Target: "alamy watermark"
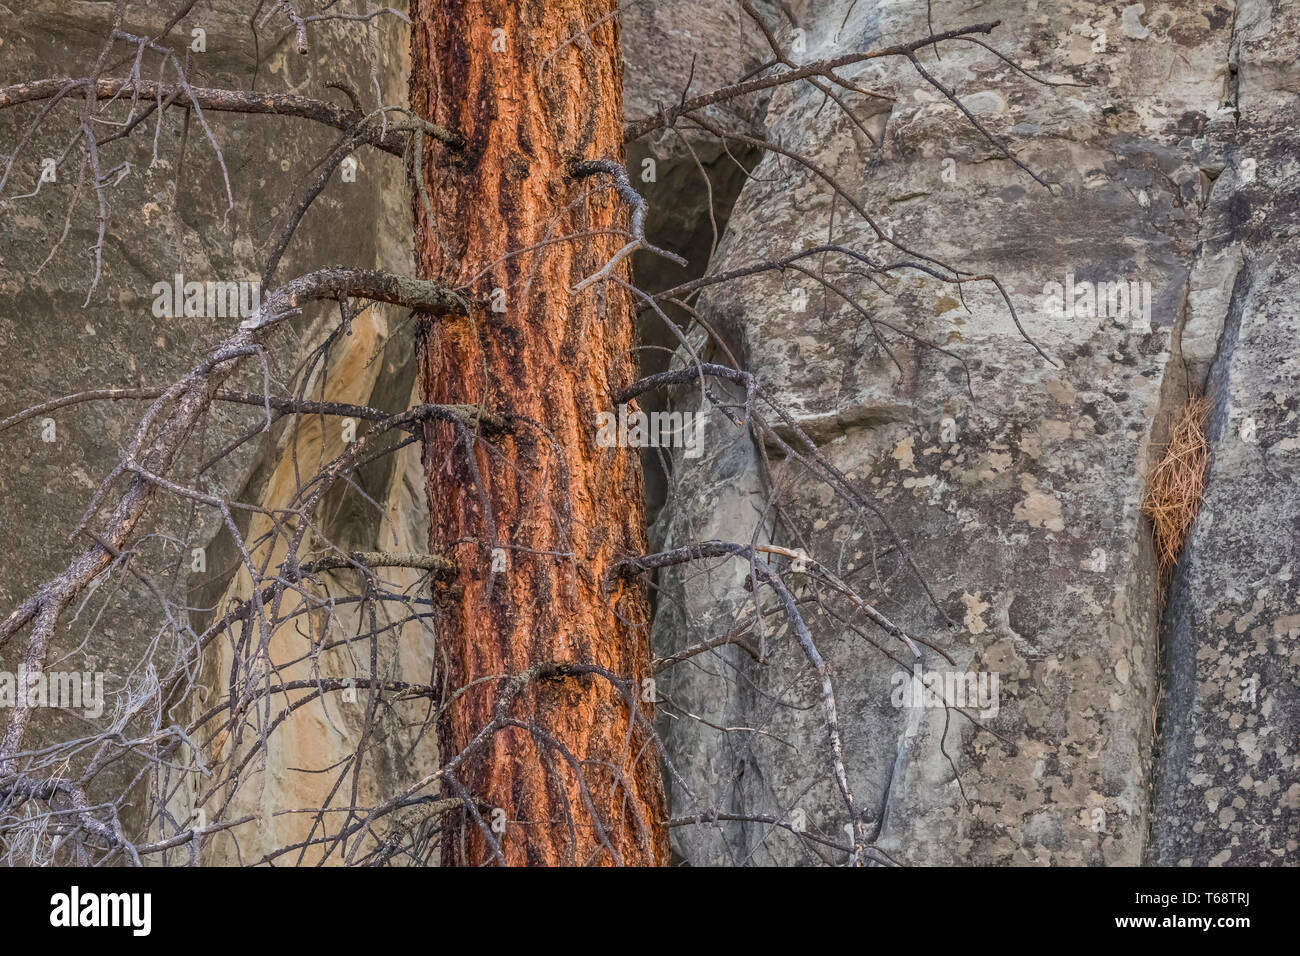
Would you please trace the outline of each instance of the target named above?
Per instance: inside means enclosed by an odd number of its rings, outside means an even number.
[[[176,273],[172,282],[160,281],[151,286],[154,299],[151,313],[157,318],[194,317],[221,318],[249,318],[261,305],[261,284],[257,281],[185,281],[183,274]]]
[[[74,884],[67,893],[56,893],[50,898],[51,911],[49,919],[50,925],[57,928],[78,928],[82,927],[109,928],[118,927],[130,929],[135,937],[149,936],[151,931],[152,895],[147,892],[118,893],[98,892],[83,892]]]
[[[895,708],[912,707],[935,708],[951,707],[978,710],[980,718],[995,718],[999,711],[999,674],[994,672],[925,671],[918,661],[912,672],[896,671],[891,676],[891,702]]]
[[[647,413],[639,410],[629,411],[628,405],[622,404],[616,416],[614,412],[600,412],[597,416],[597,445],[601,447],[664,448],[683,448],[684,457],[693,459],[702,456],[703,416],[693,412],[659,412]]]
[[[1135,330],[1149,330],[1151,318],[1152,291],[1150,282],[1120,280],[1109,282],[1076,281],[1074,273],[1067,273],[1064,282],[1050,281],[1043,286],[1043,310],[1048,316],[1093,319],[1106,317]]]
[[[17,674],[0,670],[0,709],[13,708],[21,702],[30,707],[48,707],[81,711],[88,720],[98,718],[104,712],[104,672],[61,672],[43,671],[32,674],[21,667]]]

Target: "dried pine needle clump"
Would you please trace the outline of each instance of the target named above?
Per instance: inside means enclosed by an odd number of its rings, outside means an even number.
[[[1162,606],[1174,568],[1202,504],[1209,450],[1205,429],[1209,408],[1208,400],[1202,395],[1194,394],[1180,412],[1174,423],[1162,459],[1148,475],[1142,510],[1151,519],[1161,601]]]

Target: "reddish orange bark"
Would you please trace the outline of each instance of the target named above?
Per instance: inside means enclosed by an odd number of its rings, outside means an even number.
[[[465,138],[460,150],[425,148],[424,175],[435,220],[431,226],[421,197],[414,199],[419,274],[461,288],[474,303],[470,319],[428,322],[421,330],[420,378],[428,402],[481,404],[492,412],[516,414],[511,435],[473,442],[480,489],[463,444],[449,424],[430,426],[425,447],[432,551],[456,556],[459,575],[437,600],[437,637],[447,688],[470,687],[448,710],[438,729],[444,763],[460,752],[490,720],[505,676],[548,661],[593,664],[640,684],[651,675],[645,594],[630,587],[611,595],[601,589],[606,570],[617,557],[646,550],[640,468],[634,451],[596,447],[596,415],[612,408],[611,393],[632,380],[633,307],[627,292],[610,282],[574,294],[570,288],[604,264],[625,241],[626,215],[606,178],[573,181],[565,174],[574,161],[622,157],[622,100],[618,29],[613,0],[417,0],[413,5],[412,109],[421,117],[453,128]],[[509,726],[457,771],[471,795],[507,815],[500,848],[508,864],[659,864],[667,857],[659,763],[643,722],[633,722],[626,700],[607,680],[587,674],[531,682],[509,710],[584,762],[579,774],[560,750],[528,730]],[[476,864],[495,858],[478,825],[467,817],[444,845],[444,863]],[[507,570],[492,576],[492,546],[506,550]],[[493,311],[493,289],[504,292],[505,312]]]

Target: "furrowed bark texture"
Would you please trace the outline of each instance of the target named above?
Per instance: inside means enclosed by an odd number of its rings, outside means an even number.
[[[625,695],[597,674],[531,681],[509,708],[508,717],[534,727],[508,726],[457,770],[457,779],[488,808],[504,808],[508,824],[498,839],[507,864],[656,864],[666,862],[667,845],[658,758],[646,730],[650,706],[640,702],[641,681],[651,676],[646,595],[639,589],[602,590],[605,571],[619,556],[645,551],[640,469],[635,450],[596,447],[596,415],[613,407],[611,394],[632,381],[632,301],[622,288],[606,282],[573,294],[571,288],[606,262],[625,241],[627,217],[606,176],[573,181],[566,173],[574,161],[622,157],[620,57],[613,0],[418,0],[413,6],[412,107],[418,115],[462,133],[464,147],[453,152],[429,140],[422,168],[435,222],[430,223],[423,197],[413,199],[420,275],[460,288],[474,304],[469,317],[431,320],[420,327],[420,373],[427,401],[473,403],[516,416],[512,436],[473,440],[474,473],[463,439],[451,426],[434,425],[426,433],[425,461],[431,516],[430,553],[455,555],[459,575],[438,608],[437,632],[448,690],[470,687],[448,708],[439,730],[443,762],[451,761],[490,722],[506,676],[547,661],[591,664],[636,682],[634,700],[645,720],[634,720]],[[467,815],[444,845],[444,863],[477,864],[496,858],[479,825]],[[506,570],[492,575],[492,548],[505,550]]]

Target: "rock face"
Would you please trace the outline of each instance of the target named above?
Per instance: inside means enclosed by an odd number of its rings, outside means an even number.
[[[154,135],[156,116],[146,121],[131,140],[103,148],[108,213],[101,276],[91,295],[96,223],[92,188],[78,184],[78,149],[35,194],[44,159],[61,156],[77,124],[67,103],[24,140],[43,103],[0,111],[0,143],[24,145],[0,199],[0,346],[7,357],[0,381],[0,418],[41,401],[89,388],[167,386],[232,330],[230,318],[157,316],[153,308],[157,281],[255,281],[302,181],[339,140],[339,132],[304,120],[207,112],[203,120],[169,109]],[[86,547],[89,538],[68,539],[92,494],[117,461],[144,409],[140,401],[77,403],[20,424],[0,436],[0,538],[23,559],[0,564],[0,604],[9,609]],[[182,55],[202,30],[204,51],[189,49],[188,78],[194,86],[290,90],[347,104],[346,94],[325,85],[340,82],[373,104],[371,62],[388,102],[405,102],[406,31],[378,21],[373,52],[361,30],[318,25],[307,56],[295,52],[293,31],[278,22],[264,25],[256,61],[247,14],[200,7],[179,22],[170,45]],[[320,266],[341,263],[411,272],[409,211],[401,159],[362,148],[354,178],[336,172],[306,217],[277,274],[281,281]],[[157,600],[120,566],[104,582],[55,652],[65,668],[105,672],[106,710],[99,727],[115,726],[115,699],[135,680],[148,642],[165,631]],[[51,76],[84,76],[94,64],[108,30],[113,4],[32,3],[0,10],[0,86]],[[198,631],[210,620],[237,562],[215,511],[162,495],[139,547],[144,560],[197,569],[167,600]],[[292,447],[307,457],[323,451],[279,424],[236,455],[196,476],[199,464],[257,424],[260,411],[219,405],[184,456],[182,471],[199,491],[248,502],[274,500],[276,469]],[[349,399],[389,410],[408,406],[412,380],[403,351],[383,352],[389,328],[410,328],[396,309],[364,312],[332,352],[331,372],[348,377]],[[302,782],[283,768],[311,766],[337,743],[325,733],[319,746],[291,736],[253,787],[260,803],[292,805]],[[322,306],[267,348],[265,373],[284,382],[337,326],[337,311]],[[354,548],[375,548],[379,535],[410,537],[390,521],[348,514],[328,525]],[[169,10],[131,2],[121,29],[139,35],[158,36]],[[83,724],[42,713],[30,740],[74,740],[86,733]],[[381,502],[405,501],[403,469],[410,463],[379,474],[369,492]],[[105,794],[119,794],[138,769],[122,760],[99,778]],[[0,650],[0,671],[14,672],[23,650],[19,640]],[[380,790],[406,771],[390,764],[369,769]],[[423,529],[419,497],[400,508],[401,521]],[[318,371],[305,394],[340,394]],[[262,366],[230,388],[261,389]],[[336,734],[348,715],[321,716]],[[143,77],[156,79],[156,63],[146,57]],[[168,643],[158,651],[161,669],[175,648]],[[385,653],[400,653],[401,631]],[[211,661],[201,680],[215,684]],[[280,834],[267,827],[263,847]],[[247,533],[247,511],[235,513]]]
[[[998,275],[1042,358],[1015,328],[1007,305],[988,282],[942,283],[918,270],[897,269],[875,289],[853,258],[830,251],[805,261],[812,275],[788,269],[704,293],[700,311],[826,457],[887,515],[935,597],[932,603],[882,523],[784,457],[778,441],[757,442],[714,415],[706,456],[676,461],[678,490],[655,530],[664,550],[708,538],[803,547],[931,647],[923,648],[922,673],[969,675],[998,691],[959,712],[903,706],[914,656],[843,603],[801,591],[810,627],[835,681],[849,778],[873,842],[892,859],[917,863],[1072,864],[1281,861],[1295,852],[1294,637],[1294,353],[1286,267],[1293,172],[1284,159],[1296,84],[1282,4],[1128,5],[987,3],[977,19],[1005,21],[989,42],[1052,86],[1036,83],[974,43],[953,42],[919,56],[921,66],[1051,189],[1012,163],[904,59],[845,73],[891,101],[855,98],[866,133],[808,87],[782,87],[766,107],[766,136],[811,162],[768,155],[741,191],[713,271],[732,269],[828,243],[854,248],[881,264],[936,258],[975,275]],[[672,716],[663,723],[676,771],[673,814],[764,814],[845,845],[848,817],[830,774],[826,734],[810,669],[769,606],[766,665],[733,646],[691,659],[660,680]],[[1157,650],[1160,617],[1141,489],[1172,414],[1209,370],[1216,407],[1207,517],[1198,525],[1171,600],[1171,678],[1164,696]],[[659,653],[676,651],[754,614],[743,561],[660,576]],[[796,4],[808,61],[925,36],[926,4]],[[677,829],[676,848],[692,864],[810,862],[808,843],[769,825],[720,818],[712,825]],[[954,4],[934,4],[935,32],[974,22]],[[1258,702],[1240,706],[1238,683],[1254,675]],[[1078,285],[1071,315],[1058,304],[1066,283]],[[1254,443],[1237,439],[1243,415],[1256,421]],[[877,238],[867,214],[907,252]]]
[[[1081,0],[991,0],[975,9],[945,1],[808,0],[757,7],[800,63],[1002,18],[986,42],[1030,72],[1031,78],[976,43],[955,41],[917,55],[934,84],[901,58],[841,70],[862,92],[839,92],[859,122],[805,83],[710,108],[707,119],[737,137],[725,146],[685,122],[632,144],[628,168],[651,204],[650,238],[692,259],[690,272],[638,258],[637,279],[649,290],[826,245],[854,250],[870,263],[835,250],[707,291],[693,304],[718,336],[690,338],[705,359],[747,367],[790,422],[764,406],[773,435],[738,427],[684,386],[673,407],[706,413],[702,458],[675,456],[669,477],[649,476],[656,550],[712,539],[806,551],[922,642],[920,660],[848,602],[793,576],[794,598],[834,683],[846,770],[876,860],[932,864],[1272,864],[1300,858],[1300,656],[1300,493],[1297,175],[1300,15],[1284,0],[1099,5]],[[192,123],[183,168],[177,162],[182,116],[173,110],[112,192],[102,277],[86,309],[95,223],[85,194],[53,259],[77,179],[71,167],[34,197],[40,159],[62,151],[66,124],[37,133],[0,199],[0,418],[42,399],[87,387],[167,384],[227,329],[218,321],[153,317],[151,286],[173,274],[243,278],[255,271],[300,176],[337,140],[334,132],[284,118],[207,117],[230,172],[234,208],[227,213],[221,169],[203,132]],[[819,686],[782,613],[742,560],[718,559],[658,575],[654,637],[660,658],[752,624],[763,598],[753,648],[727,644],[665,669],[657,679],[672,814],[704,820],[673,829],[676,854],[690,865],[844,863],[848,814],[832,775]],[[56,440],[45,442],[40,419],[2,435],[0,538],[24,559],[0,565],[0,605],[11,607],[74,553],[65,537],[129,436],[140,407],[94,403],[53,412]],[[771,57],[765,41],[732,2],[631,3],[621,12],[629,120],[747,75]],[[318,805],[337,775],[299,773],[337,763],[366,731],[363,709],[306,707],[287,724],[233,807],[259,821],[209,847],[209,862],[245,861],[303,836],[312,823],[266,810]],[[409,213],[401,160],[363,151],[356,183],[332,182],[309,214],[280,276],[336,261],[410,272]],[[1198,385],[1213,401],[1208,495],[1161,612],[1141,495],[1174,413]],[[350,30],[302,58],[279,29],[252,62],[246,20],[204,9],[181,26],[206,28],[208,52],[191,54],[196,81],[320,93],[330,79],[370,90],[369,52]],[[412,401],[410,328],[394,310],[362,313],[311,381],[315,396],[396,410]],[[90,68],[107,25],[107,5],[39,2],[0,11],[0,84]],[[375,506],[333,500],[320,533],[343,547],[421,551],[426,525],[418,453],[411,449],[358,481]],[[176,501],[160,509],[145,548],[205,547],[209,571],[173,597],[200,629],[217,605],[248,593],[220,519]],[[276,507],[291,493],[293,460],[329,460],[340,437],[307,424],[263,435],[255,454],[214,472],[200,488]],[[108,691],[121,688],[158,622],[154,604],[125,578],[96,598],[94,643],[80,667],[108,670]],[[364,803],[419,779],[435,761],[419,708],[393,711],[359,783]],[[435,661],[431,636],[415,621],[387,631],[376,658],[392,680],[426,681]],[[279,379],[324,341],[336,317],[307,319],[269,358]],[[386,26],[375,71],[390,103],[404,101],[405,31]],[[908,706],[925,676],[971,679],[962,709]],[[223,409],[213,416],[208,450],[240,436],[256,417]],[[352,658],[330,651],[286,676],[349,675]],[[0,111],[0,143],[17,143],[35,112]],[[647,315],[646,344],[676,349],[678,339]],[[220,648],[204,664],[210,693],[230,660]],[[272,657],[294,660],[302,637],[279,634]],[[941,282],[934,259],[965,271],[967,282]],[[788,154],[759,156],[747,137],[779,143]],[[343,610],[318,633],[357,631]],[[206,757],[233,761],[244,751],[219,741]],[[418,593],[415,574],[384,577]],[[14,670],[16,650],[3,648],[0,670]],[[1010,147],[1016,165],[969,118]]]
[[[1300,13],[1292,5],[1244,0],[1236,11],[1233,56],[1238,123],[1215,140],[1226,170],[1215,182],[1201,227],[1202,243],[1192,279],[1201,274],[1204,304],[1187,321],[1204,323],[1199,339],[1216,347],[1207,357],[1212,413],[1208,429],[1212,452],[1206,500],[1175,579],[1162,640],[1168,653],[1167,712],[1164,723],[1157,798],[1153,805],[1151,859],[1160,865],[1293,865],[1300,857],[1300,590],[1297,580],[1300,534],[1300,437],[1296,436],[1300,389],[1298,283],[1294,269],[1300,189],[1295,167]]]

